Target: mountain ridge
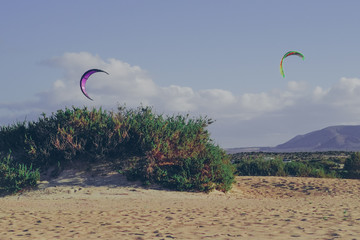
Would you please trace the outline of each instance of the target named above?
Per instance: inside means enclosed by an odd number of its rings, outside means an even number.
[[[318,130],[313,131],[305,134],[295,136],[288,141],[284,143],[278,145],[274,147],[259,147],[239,148],[235,148],[227,149],[228,153],[257,151],[272,152],[300,152],[343,151],[360,151],[360,125],[337,125],[335,126],[331,126]]]

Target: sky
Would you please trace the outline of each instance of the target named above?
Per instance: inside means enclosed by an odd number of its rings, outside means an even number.
[[[135,108],[141,105],[150,106],[158,113],[166,115],[189,114],[193,117],[206,116],[216,121],[207,128],[214,142],[224,148],[262,146],[275,146],[285,142],[295,136],[335,125],[360,125],[360,13],[360,1],[352,0],[343,1],[323,0],[284,1],[196,0],[169,1],[161,0],[112,0],[100,1],[88,0],[40,1],[0,0],[0,126],[6,126],[17,122],[37,120],[43,112],[49,114],[60,109],[84,106],[116,110],[119,105]],[[80,90],[79,79],[85,71],[94,68],[105,70],[110,74],[96,73],[87,82],[87,92],[94,101],[87,99]],[[285,79],[280,75],[279,66],[282,56],[293,49],[305,55],[305,61],[295,55],[284,59]]]

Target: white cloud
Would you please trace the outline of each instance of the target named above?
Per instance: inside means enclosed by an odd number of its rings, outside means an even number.
[[[352,108],[355,110],[359,108],[360,98],[360,79],[356,78],[341,78],[339,82],[330,88],[328,89],[324,89],[318,86],[314,89],[313,94],[313,99],[317,102],[321,102],[328,105],[340,108]]]
[[[141,68],[113,58],[104,60],[98,56],[84,52],[79,53],[66,53],[62,56],[50,59],[45,63],[63,70],[63,77],[52,79],[53,83],[51,89],[35,94],[37,100],[13,103],[0,103],[0,122],[9,121],[9,115],[13,120],[24,119],[24,115],[37,117],[41,112],[51,113],[66,106],[101,106],[108,109],[116,109],[117,104],[125,103],[129,107],[137,107],[140,103],[153,106],[156,111],[167,113],[182,112],[205,115],[218,121],[211,128],[219,142],[228,146],[275,145],[275,141],[287,140],[295,134],[300,134],[305,129],[313,130],[330,125],[346,123],[360,123],[360,78],[341,78],[338,83],[327,89],[318,86],[312,89],[304,82],[288,82],[286,88],[254,93],[245,93],[236,96],[230,91],[218,88],[195,90],[188,86],[171,85],[163,87],[156,85],[147,72]],[[107,71],[109,75],[102,73],[93,74],[87,84],[87,92],[95,101],[90,101],[83,96],[79,88],[79,79],[83,72],[91,68],[98,68]]]
[[[352,94],[356,94],[358,95],[360,91],[360,79],[356,78],[343,78],[345,77],[341,78],[339,83],[337,84],[336,88],[342,91],[344,91]]]
[[[206,106],[211,106],[216,108],[220,108],[226,106],[236,103],[236,99],[231,92],[225,90],[219,89],[207,89],[205,90],[200,90],[199,93],[199,97],[201,100],[201,105],[205,107]]]
[[[44,63],[55,67],[59,67],[65,70],[66,77],[73,77],[78,76],[78,73],[79,69],[84,70],[84,71],[90,68],[105,68],[106,64],[99,56],[95,55],[95,56],[87,52],[81,52],[79,53],[66,53],[62,56],[58,57],[54,57],[50,59],[43,62]]]
[[[325,90],[319,86],[317,86],[313,91],[313,98],[315,101],[319,101],[321,100],[328,94],[329,90],[330,89],[326,90]]]
[[[302,81],[303,82],[289,81],[288,84],[288,89],[291,91],[295,92],[299,92],[303,91],[307,89],[307,83]]]
[[[190,111],[198,109],[194,101],[196,93],[189,87],[184,87],[173,85],[168,86],[170,87],[163,87],[159,88],[159,93],[160,93],[157,97],[153,99],[153,103],[157,105],[163,106],[164,110],[173,111]]]

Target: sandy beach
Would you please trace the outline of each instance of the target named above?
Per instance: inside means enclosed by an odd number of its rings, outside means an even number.
[[[15,239],[360,239],[360,180],[277,177],[237,177],[232,190],[226,194],[215,191],[208,194],[170,191],[156,187],[146,188],[137,183],[126,181],[125,177],[114,172],[91,175],[75,171],[67,170],[57,178],[49,181],[42,181],[37,190],[0,198],[0,240]]]

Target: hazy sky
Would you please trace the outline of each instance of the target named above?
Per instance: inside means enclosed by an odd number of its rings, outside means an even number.
[[[5,125],[24,120],[35,120],[42,112],[49,113],[72,106],[102,106],[107,109],[116,109],[117,105],[126,103],[127,107],[136,107],[141,104],[152,106],[156,112],[167,114],[190,114],[194,116],[205,115],[217,121],[209,127],[212,138],[223,147],[274,146],[282,143],[297,135],[333,125],[348,124],[360,124],[360,13],[360,1],[333,1],[329,0],[287,1],[239,1],[186,0],[172,1],[118,0],[94,1],[89,0],[39,1],[0,0],[1,5],[0,12],[0,124]],[[93,102],[82,95],[79,86],[80,76],[89,68],[101,68],[111,75],[98,73],[88,81],[87,90]],[[305,55],[305,62],[294,55],[284,61],[285,79],[280,75],[279,66],[282,56],[289,50],[299,51]]]

